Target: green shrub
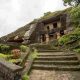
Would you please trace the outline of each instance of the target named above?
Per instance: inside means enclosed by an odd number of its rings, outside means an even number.
[[[9,51],[10,46],[4,45],[0,47],[2,48],[1,49],[4,53],[4,51],[7,52]]]
[[[20,48],[22,52],[26,52],[26,51],[28,47],[24,45],[21,45]]]
[[[76,48],[78,49],[74,49],[75,52],[80,53],[80,48]]]
[[[0,44],[0,52],[7,53],[10,51],[10,46],[4,44]]]
[[[65,35],[61,37],[58,41],[60,45],[62,45],[68,42],[70,39],[68,35]]]
[[[1,48],[2,44],[0,44],[0,53],[2,51]]]
[[[33,59],[37,57],[38,53],[36,49],[35,48],[33,54],[32,52],[32,57]]]
[[[0,54],[0,58],[7,58],[7,55],[5,55],[1,53]]]
[[[7,58],[12,56],[13,55],[7,54],[8,55],[1,53],[0,54],[0,58],[9,59]]]
[[[23,74],[22,80],[29,80],[29,77],[26,73],[24,76]]]
[[[34,50],[31,54],[28,59],[31,60],[31,59],[35,59],[37,57],[38,53],[36,49],[34,49]]]
[[[15,63],[23,61],[20,59],[9,59],[8,62]]]
[[[80,39],[80,28],[76,28],[75,30],[74,28],[74,31],[68,34],[61,37],[58,41],[60,45],[66,44],[66,43],[74,41]]]

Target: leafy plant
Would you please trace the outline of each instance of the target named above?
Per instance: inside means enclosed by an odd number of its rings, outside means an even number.
[[[80,4],[80,0],[63,0],[65,5],[66,4],[73,6],[78,5]]]
[[[11,58],[7,58],[13,56],[10,54],[6,54],[0,53],[0,58],[3,58],[7,60]]]
[[[80,26],[80,0],[63,0],[64,2],[64,4],[68,4],[68,5],[72,6],[72,8],[70,12],[70,16],[72,20],[72,21],[76,27]]]
[[[74,49],[75,52],[80,53],[80,48],[76,48],[78,49]]]
[[[69,41],[69,36],[67,35],[65,35],[61,37],[58,41],[60,45],[64,45],[65,43]]]
[[[22,80],[29,80],[29,76],[26,74],[24,74],[22,78]]]
[[[76,28],[74,31],[68,34],[61,37],[58,41],[60,45],[63,45],[69,42],[70,42],[80,39],[80,28]]]
[[[7,58],[7,55],[0,53],[0,58]]]
[[[31,54],[28,59],[31,59],[29,60],[34,59],[37,57],[38,53],[36,49],[34,49],[34,50]]]
[[[10,46],[4,44],[0,44],[0,51],[4,53],[8,53],[10,49]]]
[[[80,26],[80,5],[73,7],[71,11],[70,12],[71,18],[73,22],[76,27]]]
[[[22,52],[26,52],[27,48],[27,46],[23,45],[22,46],[21,44],[20,49]]]
[[[19,59],[9,59],[8,62],[15,63],[21,62],[23,60]]]

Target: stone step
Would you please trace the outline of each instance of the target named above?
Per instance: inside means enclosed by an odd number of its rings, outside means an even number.
[[[37,52],[40,53],[44,54],[51,53],[62,54],[66,52]]]
[[[48,57],[40,56],[42,57],[38,57],[34,60],[77,60],[79,59],[75,56],[46,56]]]
[[[38,50],[38,52],[62,52],[64,51],[56,50]]]
[[[77,56],[74,54],[58,54],[49,53],[45,54],[38,54],[38,56]]]
[[[79,61],[77,60],[75,61],[34,61],[34,64],[41,64],[46,65],[44,64],[49,65],[79,65]]]
[[[72,66],[74,65],[68,66],[64,66],[60,65],[62,66],[58,65],[60,66],[52,65],[43,65],[39,64],[41,65],[34,65],[33,64],[32,69],[45,70],[54,70],[67,71],[80,71],[80,65]]]

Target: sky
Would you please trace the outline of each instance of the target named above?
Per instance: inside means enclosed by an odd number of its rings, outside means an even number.
[[[42,16],[43,16],[44,13],[49,11],[53,12],[58,10],[62,10],[68,7],[63,5],[63,1],[61,0],[0,0],[0,37],[8,34],[14,31],[20,27],[21,27],[27,24],[33,20],[33,19],[38,18]]]

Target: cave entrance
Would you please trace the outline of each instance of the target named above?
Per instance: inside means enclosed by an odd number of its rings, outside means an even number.
[[[60,35],[63,36],[64,34],[64,30],[60,30]]]
[[[45,42],[46,40],[46,36],[47,35],[43,34],[41,36],[41,42]]]

